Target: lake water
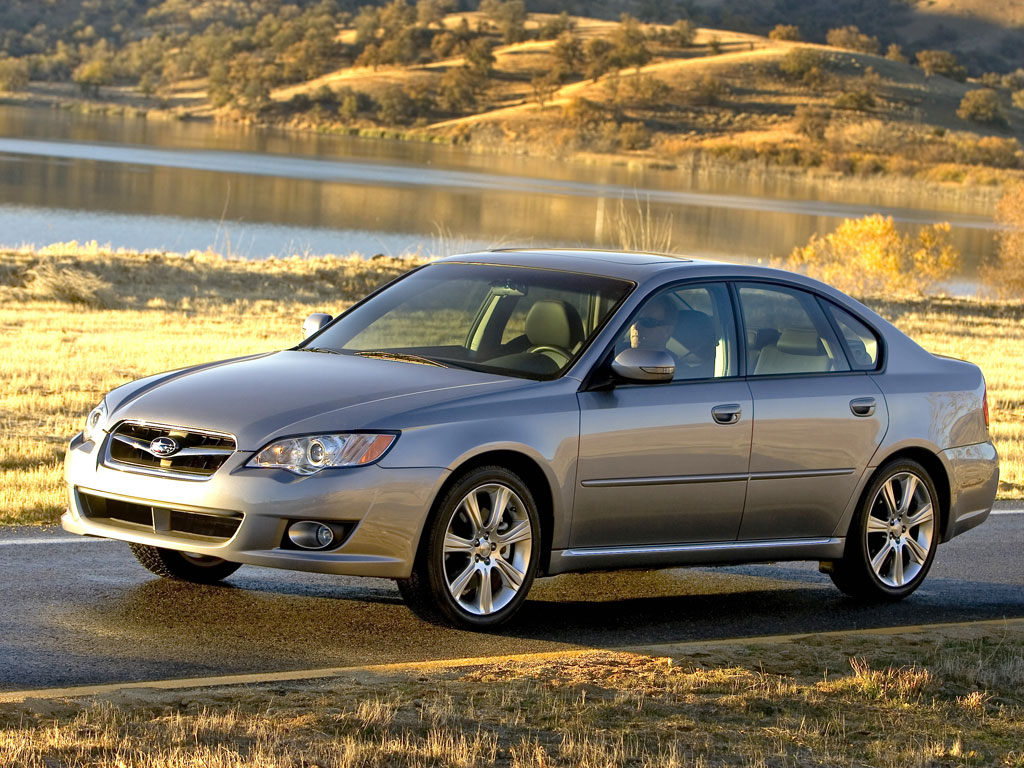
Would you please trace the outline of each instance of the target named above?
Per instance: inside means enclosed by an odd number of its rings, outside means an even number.
[[[447,252],[499,246],[617,246],[620,211],[648,210],[652,219],[670,227],[673,251],[715,258],[753,260],[784,255],[814,234],[830,232],[842,219],[878,212],[891,216],[910,232],[926,222],[950,221],[955,242],[965,256],[962,280],[973,281],[979,260],[994,253],[993,223],[983,203],[959,200],[938,202],[928,194],[835,191],[791,176],[740,178],[735,174],[717,176],[674,169],[567,163],[517,156],[488,156],[439,145],[306,134],[233,126],[82,115],[56,110],[0,106],[0,245],[45,244],[61,241],[96,241],[116,247],[178,251],[209,248],[247,258],[289,254]]]

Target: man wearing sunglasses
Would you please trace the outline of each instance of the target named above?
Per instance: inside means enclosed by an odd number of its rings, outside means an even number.
[[[666,296],[662,295],[648,302],[630,327],[630,344],[632,348],[662,351],[668,351],[666,347],[672,332],[677,314],[671,300]]]

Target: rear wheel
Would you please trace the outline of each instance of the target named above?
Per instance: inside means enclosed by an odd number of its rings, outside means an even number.
[[[834,583],[844,592],[857,598],[871,600],[897,600],[908,596],[923,582],[932,564],[939,541],[939,518],[938,498],[934,484],[925,468],[914,460],[898,460],[884,466],[873,480],[851,525],[843,558],[835,563],[830,575]]]
[[[510,619],[525,599],[536,573],[540,547],[540,533],[536,506],[528,487],[516,474],[502,467],[488,466],[469,471],[455,483],[440,502],[430,520],[410,577],[398,581],[399,590],[412,610],[428,621],[472,628],[494,627]]]
[[[135,543],[130,543],[131,551],[142,565],[156,575],[166,578],[208,584],[215,583],[231,575],[240,567],[239,563],[229,562],[219,558]]]

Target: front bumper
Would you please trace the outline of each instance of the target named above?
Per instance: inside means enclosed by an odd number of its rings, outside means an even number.
[[[70,533],[110,538],[218,557],[233,562],[331,574],[401,578],[409,576],[421,534],[432,503],[449,472],[443,468],[384,468],[377,465],[329,470],[301,478],[286,471],[245,468],[249,453],[237,452],[217,472],[205,480],[189,480],[117,470],[101,465],[101,447],[76,435],[65,456],[65,478],[69,493],[69,506],[60,523]],[[160,508],[205,515],[243,515],[240,525],[227,541],[90,516],[83,494]],[[341,546],[324,552],[282,548],[287,522],[306,519],[343,522],[350,531]]]

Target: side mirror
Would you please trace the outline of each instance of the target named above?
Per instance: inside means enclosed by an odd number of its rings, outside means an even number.
[[[617,375],[632,382],[645,383],[651,383],[671,381],[675,372],[675,363],[669,352],[641,349],[629,348],[616,355],[611,364],[612,371]]]
[[[309,337],[323,328],[333,319],[331,315],[324,313],[313,313],[306,318],[302,326],[303,337],[304,339]]]

